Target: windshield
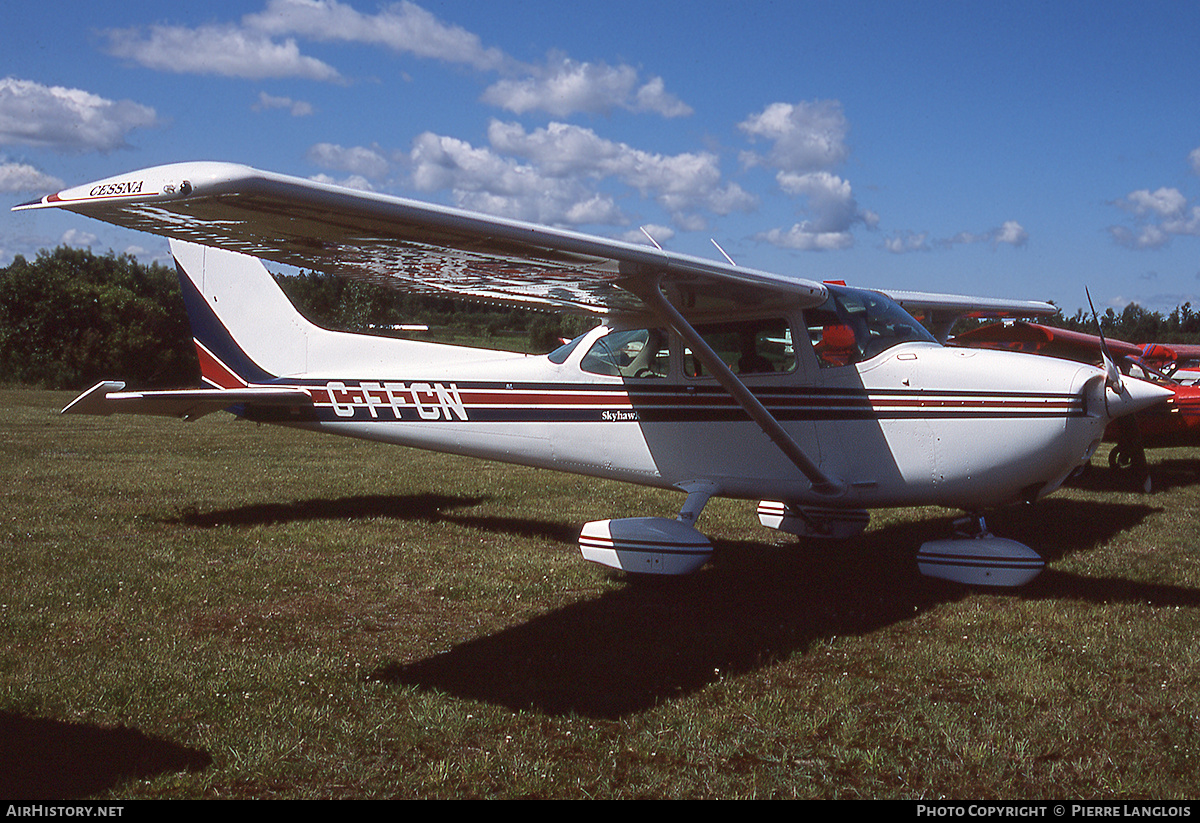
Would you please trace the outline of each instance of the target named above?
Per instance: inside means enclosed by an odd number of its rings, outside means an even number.
[[[820,366],[824,368],[848,365],[869,359],[895,345],[907,342],[923,342],[937,344],[936,339],[908,313],[891,299],[879,293],[830,285],[828,299],[819,307],[805,311],[806,323]]]

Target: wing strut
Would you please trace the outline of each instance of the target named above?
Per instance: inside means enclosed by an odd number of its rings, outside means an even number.
[[[811,482],[813,491],[824,496],[835,496],[845,492],[845,485],[821,471],[780,424],[671,303],[663,292],[660,280],[642,295],[681,338],[685,340],[700,361],[777,446]]]

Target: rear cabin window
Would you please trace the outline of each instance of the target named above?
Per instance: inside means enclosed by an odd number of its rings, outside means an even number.
[[[734,373],[739,375],[762,374],[785,374],[795,372],[796,362],[791,329],[786,319],[772,319],[731,322],[698,326],[696,330],[710,347]],[[705,370],[699,358],[690,349],[684,348],[684,374],[689,377],[704,377]]]

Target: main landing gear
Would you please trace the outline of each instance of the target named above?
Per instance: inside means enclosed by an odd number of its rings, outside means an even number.
[[[955,538],[930,541],[922,545],[917,556],[919,571],[926,576],[975,586],[1010,587],[1021,586],[1037,577],[1046,565],[1044,559],[1030,548],[1014,540],[994,536],[988,531],[982,516],[974,515],[955,521]]]

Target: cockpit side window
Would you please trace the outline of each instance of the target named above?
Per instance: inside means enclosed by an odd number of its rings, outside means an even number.
[[[560,346],[548,354],[548,359],[552,362],[560,365],[566,361],[575,349],[588,335],[584,334],[577,337]]]
[[[821,306],[805,311],[806,326],[819,364],[823,369],[849,365],[871,358],[891,347],[906,342],[924,342],[937,344],[936,339],[910,315],[888,297],[874,292],[829,286],[829,298]]]
[[[669,375],[669,337],[662,329],[635,329],[613,331],[597,340],[583,357],[580,364],[582,370],[590,373],[631,378],[663,378]]]
[[[796,371],[796,361],[790,325],[783,317],[702,325],[696,329],[706,342],[734,373],[740,375],[773,373],[786,374]],[[689,349],[684,349],[684,374],[689,377],[704,376],[704,369],[698,357]]]

